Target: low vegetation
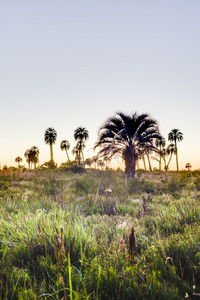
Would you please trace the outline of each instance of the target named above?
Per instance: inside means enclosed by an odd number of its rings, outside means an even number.
[[[200,293],[200,182],[200,172],[152,172],[136,171],[135,179],[129,178],[121,171],[110,171],[92,170],[73,166],[54,169],[39,169],[32,171],[0,171],[0,209],[1,213],[0,228],[0,299],[110,299],[196,299]]]

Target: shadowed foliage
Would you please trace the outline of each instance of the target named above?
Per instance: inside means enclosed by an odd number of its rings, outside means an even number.
[[[123,113],[119,112],[115,116],[107,119],[105,123],[101,126],[99,130],[98,139],[95,145],[95,148],[100,148],[97,156],[105,158],[109,160],[113,157],[117,155],[121,156],[125,163],[125,170],[128,176],[134,177],[135,173],[135,164],[138,158],[144,153],[151,151],[157,151],[157,149],[154,145],[154,140],[160,137],[158,127],[156,121],[149,118],[148,114],[144,114],[138,115],[135,113],[131,115],[127,115]]]

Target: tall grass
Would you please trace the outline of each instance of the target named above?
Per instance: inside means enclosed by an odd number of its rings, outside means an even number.
[[[0,211],[1,215],[0,224],[0,299],[135,299],[184,299],[186,295],[191,300],[194,293],[200,293],[200,231],[199,227],[200,215],[199,203],[200,195],[196,188],[198,175],[188,176],[181,174],[157,172],[153,174],[139,172],[135,181],[127,180],[122,172],[88,170],[84,175],[57,169],[22,173],[0,174]]]

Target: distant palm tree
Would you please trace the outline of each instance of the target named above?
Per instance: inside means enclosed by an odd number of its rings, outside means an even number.
[[[187,163],[185,166],[185,167],[189,172],[191,168],[192,167],[190,163]]]
[[[75,160],[78,161],[78,165],[82,164],[81,163],[81,153],[83,156],[82,152],[83,154],[83,150],[85,147],[85,143],[82,141],[78,141],[75,147],[73,148],[72,153],[74,156],[75,154]],[[84,158],[83,161],[84,163]]]
[[[177,168],[177,172],[179,171],[178,158],[178,152],[177,145],[177,141],[179,142],[183,140],[183,133],[180,132],[179,129],[172,129],[168,135],[168,139],[170,142],[174,142],[175,147],[176,161]]]
[[[68,156],[68,151],[70,147],[70,144],[68,140],[62,140],[60,146],[61,150],[65,150],[67,155],[68,161],[69,162],[70,162],[69,155]]]
[[[164,138],[161,136],[159,138],[155,140],[155,144],[157,148],[158,146],[160,153],[159,168],[159,170],[161,170],[161,166],[162,154],[162,150],[165,146],[166,142]]]
[[[85,161],[85,165],[89,166],[90,168],[92,164],[92,159],[91,158],[87,158]]]
[[[84,140],[85,141],[89,138],[89,134],[88,130],[84,127],[79,127],[74,131],[74,135],[75,141],[78,141],[79,145],[77,144],[80,149],[79,151],[82,156],[83,161],[84,163],[84,159],[83,150],[85,146]]]
[[[135,177],[135,164],[138,159],[145,150],[148,149],[148,151],[157,151],[157,150],[153,143],[155,139],[160,136],[158,128],[156,121],[149,118],[148,114],[143,114],[139,115],[135,114],[127,115],[123,113],[119,112],[113,117],[108,118],[104,124],[100,127],[98,140],[95,145],[95,148],[99,147],[100,149],[98,153],[98,157],[105,157],[105,155],[109,159],[117,155],[121,156],[125,163],[125,170],[128,176]]]
[[[93,156],[92,159],[92,163],[96,164],[95,165],[95,169],[96,169],[98,158],[97,156]],[[106,159],[107,160],[108,160],[107,156]]]
[[[24,154],[24,155],[26,159],[26,161],[28,164],[29,169],[30,169],[31,159],[31,153],[30,149],[27,149]]]
[[[98,160],[97,163],[98,167],[102,168],[102,170],[105,165],[104,161],[102,160]]]
[[[57,133],[55,129],[50,127],[47,129],[46,130],[44,135],[44,139],[45,143],[50,145],[50,160],[51,162],[55,161],[53,159],[53,145],[55,142],[57,137]]]
[[[22,162],[22,158],[19,156],[18,155],[15,159],[15,162],[18,163],[18,167],[20,167],[20,162]]]
[[[36,165],[39,161],[39,151],[38,147],[34,146],[32,146],[32,147],[30,150],[31,163],[32,162],[34,163],[34,167],[36,170]]]

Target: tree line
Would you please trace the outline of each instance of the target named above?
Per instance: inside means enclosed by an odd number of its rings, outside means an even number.
[[[92,158],[84,159],[84,153],[85,143],[89,137],[89,131],[84,127],[78,127],[74,132],[74,138],[76,142],[76,146],[72,149],[72,153],[75,157],[74,163],[81,165],[88,165],[89,167],[93,164],[97,165],[101,167],[105,166],[115,157],[120,156],[124,162],[126,175],[134,177],[136,168],[139,168],[139,161],[142,161],[144,165],[144,169],[147,170],[146,163],[146,158],[149,165],[149,170],[152,171],[151,158],[159,163],[159,170],[169,170],[169,167],[173,154],[176,158],[176,164],[177,172],[179,171],[178,154],[178,148],[177,144],[183,140],[183,133],[178,129],[172,129],[168,135],[169,145],[166,145],[166,141],[160,132],[156,121],[151,118],[148,114],[125,114],[121,112],[117,112],[115,115],[107,119],[99,129],[98,134],[98,138],[94,146],[94,150],[98,150],[97,155]],[[57,133],[55,129],[49,126],[44,133],[44,142],[50,146],[50,161],[45,164],[55,165],[53,157],[53,144],[55,144],[57,137]],[[30,169],[32,163],[35,168],[39,161],[39,150],[35,145],[31,148],[26,150],[24,154]],[[60,146],[61,150],[66,151],[67,159],[67,164],[71,163],[68,152],[70,148],[70,142],[66,139],[61,141]],[[22,159],[18,156],[15,160],[18,164],[19,167]],[[190,169],[191,165],[187,162],[186,168]]]

